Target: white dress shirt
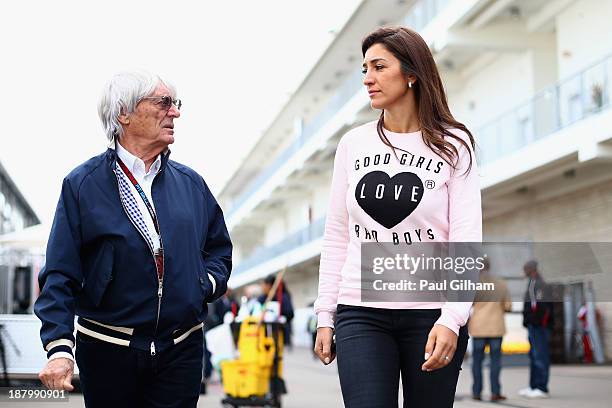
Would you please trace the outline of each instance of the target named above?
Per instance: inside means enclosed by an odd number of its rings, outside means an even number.
[[[150,167],[148,173],[145,169],[145,165],[144,161],[130,153],[119,143],[117,143],[117,154],[140,185],[148,199],[151,206],[155,209],[151,194],[151,188],[154,177],[158,172],[161,166],[161,155],[158,156]],[[140,195],[132,183],[128,183],[130,187],[133,197],[134,197],[153,242],[155,250],[160,248],[160,240],[155,228],[153,221],[145,204]]]

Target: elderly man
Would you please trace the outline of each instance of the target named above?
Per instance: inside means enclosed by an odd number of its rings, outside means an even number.
[[[87,161],[72,171],[64,180],[47,248],[46,264],[39,278],[41,293],[35,305],[35,312],[42,322],[41,339],[49,360],[39,377],[48,388],[70,390],[74,364],[73,350],[76,341],[76,356],[85,403],[89,407],[195,407],[198,399],[202,372],[203,340],[202,325],[207,311],[206,304],[224,295],[231,268],[232,247],[221,209],[202,178],[192,169],[169,159],[168,146],[174,142],[174,120],[180,117],[181,101],[177,100],[174,88],[156,76],[141,71],[117,74],[105,88],[99,104],[99,114],[111,146],[106,152]],[[75,314],[77,334],[74,338]]]

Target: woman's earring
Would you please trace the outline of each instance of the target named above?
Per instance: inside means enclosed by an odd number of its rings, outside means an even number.
[[[408,84],[409,88],[412,88],[412,83],[410,80]]]

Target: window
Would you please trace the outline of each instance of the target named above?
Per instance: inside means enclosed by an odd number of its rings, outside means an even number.
[[[569,97],[568,103],[568,118],[569,122],[567,123],[572,123],[582,118],[582,111],[581,94],[574,94]]]

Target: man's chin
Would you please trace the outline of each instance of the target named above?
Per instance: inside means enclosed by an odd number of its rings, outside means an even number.
[[[167,145],[173,144],[175,140],[174,134],[166,134],[162,136],[162,142]]]

